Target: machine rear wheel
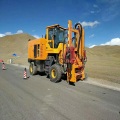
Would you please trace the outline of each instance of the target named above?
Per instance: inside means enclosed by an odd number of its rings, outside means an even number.
[[[55,64],[53,65],[52,65],[49,71],[49,73],[50,81],[55,82],[55,83],[60,82],[62,74],[60,66],[56,64]]]
[[[34,65],[34,63],[30,63],[29,70],[30,74],[33,75],[37,74],[37,66]]]

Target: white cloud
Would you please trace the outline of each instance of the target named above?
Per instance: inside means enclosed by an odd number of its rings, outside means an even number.
[[[38,39],[39,38],[41,38],[37,35],[33,35],[34,37]]]
[[[97,45],[92,45],[88,48],[92,48],[96,46]]]
[[[12,35],[12,33],[10,32],[6,32],[5,35]]]
[[[109,41],[105,43],[98,45],[92,45],[88,48],[92,48],[96,46],[103,46],[107,45],[111,46],[118,45],[120,46],[120,38],[114,38]]]
[[[88,37],[91,38],[92,38],[96,35],[92,34]]]
[[[0,34],[0,37],[4,37],[6,35],[4,34]]]
[[[13,35],[12,32],[7,32],[3,34],[1,33],[0,32],[0,37],[3,37],[9,35]],[[19,30],[15,33],[13,34],[18,34],[23,33],[23,30]]]
[[[101,44],[102,46],[105,45],[112,45],[110,46],[115,45],[120,45],[120,38],[113,38],[113,39],[103,44]]]
[[[24,33],[23,32],[23,30],[19,30],[15,33],[18,34]]]
[[[98,21],[90,22],[86,22],[84,21],[81,23],[83,27],[87,27],[88,26],[92,27],[100,23]]]
[[[32,30],[32,32],[35,32],[37,30]]]
[[[94,14],[96,12],[94,11],[90,11],[90,13]]]
[[[98,5],[94,4],[93,6],[94,8],[98,8]]]

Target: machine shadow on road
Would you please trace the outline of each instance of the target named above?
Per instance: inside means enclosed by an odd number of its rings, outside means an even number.
[[[67,81],[67,75],[65,75],[63,74],[60,81],[59,81],[55,83],[59,83],[63,81]],[[45,78],[49,79],[49,76],[44,73],[46,72],[38,72],[37,75],[47,77]],[[71,82],[69,82],[69,85],[74,86],[75,86],[75,83]]]

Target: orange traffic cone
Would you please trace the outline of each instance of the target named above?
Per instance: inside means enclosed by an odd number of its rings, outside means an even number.
[[[24,75],[23,78],[25,79],[29,78],[27,76],[27,71],[25,67],[24,71]]]
[[[5,70],[5,66],[4,61],[2,65],[2,70]]]

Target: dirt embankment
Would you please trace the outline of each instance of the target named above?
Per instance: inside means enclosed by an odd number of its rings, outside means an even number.
[[[35,39],[34,37],[28,34],[14,34],[16,35],[11,35],[3,37],[0,38],[0,59],[2,59],[6,62],[8,63],[10,59],[12,59],[12,63],[17,64],[28,64],[27,61],[27,54],[28,56],[27,52],[28,48],[27,44],[29,39]]]
[[[88,60],[86,64],[86,71],[88,74],[88,76],[95,78],[105,79],[113,82],[120,83],[120,46],[100,46],[98,47],[99,46],[92,48],[87,48],[87,54]]]

